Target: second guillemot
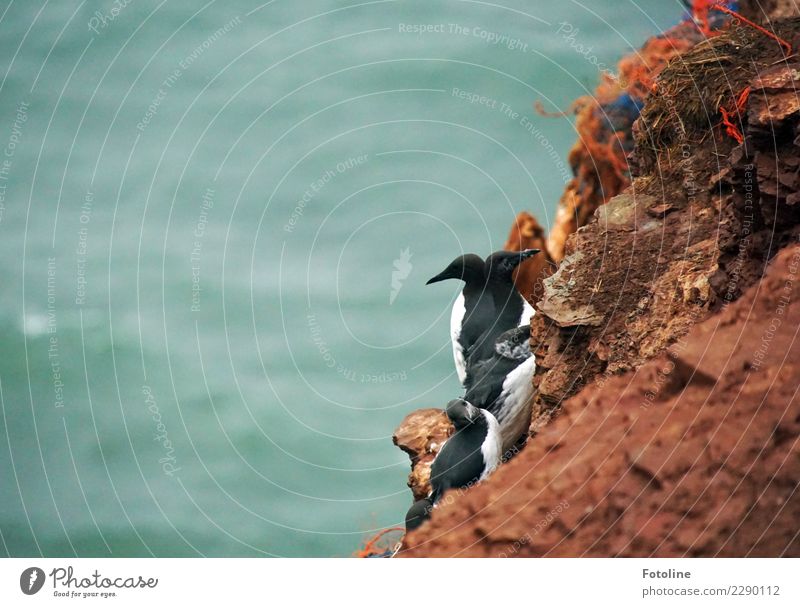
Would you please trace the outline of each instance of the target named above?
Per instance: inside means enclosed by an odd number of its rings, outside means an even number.
[[[484,331],[473,347],[467,362],[467,375],[470,367],[493,356],[495,341],[505,332],[523,325],[528,325],[535,312],[532,307],[519,292],[513,280],[513,272],[521,263],[539,253],[540,249],[528,249],[520,252],[498,251],[488,256],[484,263],[484,272],[486,287],[492,298],[494,309],[494,320],[485,326]]]
[[[532,376],[535,370],[535,359],[530,348],[530,327],[524,325],[505,332],[494,340],[492,355],[481,360],[471,358],[469,362],[465,399],[476,406],[485,409],[495,417],[500,427],[502,443],[502,452],[504,456],[522,440],[526,438],[531,416],[531,401],[533,394]]]
[[[476,407],[466,400],[460,398],[449,401],[446,412],[455,429],[454,434],[445,441],[432,464],[430,477],[431,491],[428,497],[414,503],[406,515],[406,527],[409,531],[419,526],[429,515],[431,510],[448,489],[467,488],[484,479],[495,470],[501,461],[502,443],[499,424],[492,414],[487,410]]]

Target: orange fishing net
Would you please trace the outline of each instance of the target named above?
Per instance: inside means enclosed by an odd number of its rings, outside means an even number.
[[[362,548],[355,552],[354,557],[361,558],[387,557],[393,555],[396,545],[400,541],[397,532],[404,532],[404,528],[400,527],[392,527],[381,531],[365,542]]]
[[[650,38],[641,49],[622,58],[618,63],[616,75],[603,73],[594,96],[580,99],[569,109],[576,114],[575,126],[579,138],[568,156],[574,175],[561,198],[552,230],[548,238],[547,247],[551,257],[557,262],[564,258],[567,238],[579,228],[587,223],[597,208],[627,188],[631,181],[628,158],[633,146],[632,129],[646,98],[658,85],[657,78],[668,62],[692,48],[707,37],[714,35],[733,18],[764,33],[790,49],[790,45],[773,34],[735,12],[738,2],[721,3],[713,0],[691,0],[690,17],[661,35]],[[735,122],[741,115],[747,97],[744,91],[731,106],[719,108],[726,133],[740,141],[741,133]],[[537,103],[537,110],[544,114],[542,107]]]
[[[574,175],[561,199],[554,224],[549,237],[547,247],[552,258],[561,261],[568,236],[586,223],[598,207],[630,185],[630,173],[627,158],[633,146],[632,126],[646,97],[654,88],[657,76],[671,59],[691,48],[700,38],[696,27],[683,24],[672,30],[666,36],[650,38],[640,50],[625,57],[618,64],[618,75],[604,73],[593,97],[584,98],[575,104],[576,121],[575,125],[579,138],[568,157]]]

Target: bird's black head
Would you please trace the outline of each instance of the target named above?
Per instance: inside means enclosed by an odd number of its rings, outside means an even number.
[[[484,271],[486,276],[491,280],[496,281],[510,281],[514,270],[524,261],[539,253],[540,249],[527,249],[521,252],[499,251],[495,252],[488,256],[484,263],[485,267]]]
[[[407,513],[405,519],[406,532],[413,531],[423,524],[430,516],[433,505],[430,499],[425,498],[415,502],[410,508]]]
[[[448,417],[455,427],[458,430],[474,423],[483,417],[480,410],[464,399],[459,398],[450,401],[447,405],[446,412]]]
[[[441,272],[427,281],[428,285],[448,279],[458,279],[467,282],[482,281],[484,276],[484,262],[478,255],[472,254],[465,254],[456,258]]]

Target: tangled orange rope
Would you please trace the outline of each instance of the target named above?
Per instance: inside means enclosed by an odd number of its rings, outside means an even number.
[[[393,527],[382,530],[366,542],[363,548],[355,553],[356,558],[367,558],[383,552],[385,550],[376,549],[376,545],[383,536],[394,531],[404,531],[404,528],[400,527]]]
[[[789,43],[765,28],[749,20],[738,13],[728,8],[718,4],[713,4],[710,8],[717,11],[723,12],[737,19],[760,32],[770,38],[776,41],[786,49],[789,54],[791,54],[793,49]]]
[[[722,106],[719,109],[722,116],[722,124],[725,128],[728,135],[735,139],[739,144],[743,143],[744,137],[737,125],[731,122],[731,118],[734,114],[740,124],[742,115],[751,91],[751,86],[746,87],[735,101],[731,110],[729,110]]]
[[[751,27],[777,42],[786,49],[790,55],[792,52],[792,47],[789,43],[765,28],[744,17],[739,13],[727,7],[720,4],[715,0],[693,0],[692,9],[693,15],[699,24],[699,29],[707,36],[715,35],[710,26],[709,12],[713,10],[724,13],[734,18]]]

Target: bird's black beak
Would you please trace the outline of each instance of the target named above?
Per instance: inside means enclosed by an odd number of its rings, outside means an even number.
[[[426,285],[434,284],[435,283],[452,278],[449,274],[447,270],[446,270],[426,281]]]
[[[541,252],[541,250],[539,249],[527,249],[521,252],[520,251],[520,255],[521,261],[522,261],[526,260]]]

